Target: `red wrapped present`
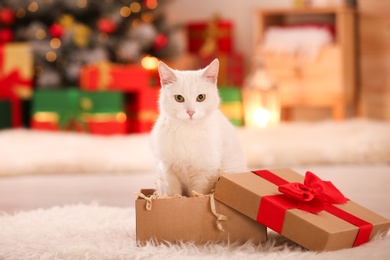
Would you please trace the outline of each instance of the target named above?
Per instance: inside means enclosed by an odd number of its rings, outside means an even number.
[[[98,135],[111,135],[124,134],[128,133],[128,127],[126,123],[126,117],[125,113],[110,114],[104,115],[84,115],[82,121],[70,121],[63,129],[60,125],[58,116],[52,112],[37,112],[31,120],[31,128],[36,130],[55,131],[64,130],[68,131],[83,132],[87,132],[91,134]]]
[[[158,99],[160,88],[146,88],[141,91],[131,94],[127,96],[126,107],[129,117],[128,119],[129,123],[129,128],[130,132],[136,132],[140,133],[145,132],[149,132],[152,128],[154,124],[158,117]]]
[[[124,134],[128,133],[127,118],[126,114],[123,112],[116,112],[118,113],[95,114],[85,114],[84,119],[89,133],[99,135],[111,135]]]
[[[146,86],[154,86],[160,84],[154,73],[137,65],[128,65],[112,64],[108,62],[103,62],[99,64],[83,66],[80,71],[79,78],[79,85],[82,89],[91,91],[114,90],[124,92],[132,92],[137,91]]]
[[[81,69],[79,83],[81,88],[91,91],[99,91],[107,89],[112,90],[118,90],[126,93],[125,107],[128,115],[127,126],[129,132],[149,132],[158,116],[157,102],[159,90],[159,79],[157,70],[147,70],[140,66],[130,65],[122,65],[106,63],[102,63],[97,65],[85,66]]]
[[[238,53],[233,53],[227,54],[223,53],[219,53],[215,55],[205,56],[206,57],[199,56],[199,63],[200,67],[204,67],[209,65],[211,61],[217,58],[220,64],[219,69],[218,81],[218,85],[227,85],[242,86],[244,75],[244,65],[243,56]]]
[[[187,25],[188,37],[188,51],[193,53],[200,54],[203,56],[207,56],[216,53],[231,53],[233,50],[233,25],[232,21],[222,20],[217,17],[209,21],[201,22],[192,22]]]
[[[307,172],[305,177],[289,169],[275,169],[271,170],[262,170],[237,174],[226,174],[220,177],[215,190],[215,198],[221,202],[231,207],[299,244],[308,249],[317,251],[330,250],[335,250],[357,246],[365,243],[379,233],[387,233],[390,227],[390,221],[383,217],[349,200],[330,182],[321,180],[311,172]]]
[[[26,99],[30,98],[32,91],[32,82],[33,72],[32,68],[33,64],[32,56],[28,44],[14,43],[10,44],[0,44],[0,99],[10,101],[12,110],[11,115],[12,127],[20,127],[22,122],[21,107],[21,103],[20,99]]]

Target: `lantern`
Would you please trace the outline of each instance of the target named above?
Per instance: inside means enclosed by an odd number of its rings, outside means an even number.
[[[243,91],[243,98],[244,112],[245,126],[250,127],[265,127],[265,126],[278,124],[280,120],[280,101],[275,81],[270,77],[261,64],[247,79]]]

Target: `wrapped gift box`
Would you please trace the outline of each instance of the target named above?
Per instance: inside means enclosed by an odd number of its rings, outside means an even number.
[[[127,128],[126,115],[124,111],[124,98],[122,93],[118,92],[88,92],[80,91],[74,88],[59,90],[38,90],[34,93],[31,126],[33,129],[46,130],[71,130],[88,132],[92,134],[100,134],[104,135],[119,134],[123,134],[127,133]]]
[[[39,130],[49,130],[56,131],[61,129],[65,129],[70,121],[74,121],[76,116],[80,117],[81,113],[79,110],[79,100],[80,94],[78,90],[74,88],[69,89],[47,90],[39,89],[34,91],[32,106],[31,128]]]
[[[187,24],[188,44],[188,51],[192,53],[212,54],[216,52],[221,53],[230,53],[234,50],[233,43],[233,22],[226,20],[222,20],[217,17],[208,21],[194,22]]]
[[[215,199],[235,209],[249,217],[259,222],[308,249],[317,251],[330,250],[335,250],[357,246],[367,242],[377,234],[389,232],[390,221],[379,215],[345,198],[330,182],[324,182],[310,172],[306,173],[305,181],[303,176],[289,169],[275,169],[273,170],[264,170],[235,174],[226,174],[220,177],[215,190]],[[329,204],[334,201],[338,203]]]
[[[226,117],[236,126],[243,126],[244,122],[244,116],[242,100],[242,96],[241,89],[237,87],[221,86],[219,86],[219,93],[221,100],[221,104],[219,108]]]
[[[155,121],[158,115],[158,109],[157,102],[159,91],[159,78],[157,70],[147,70],[140,66],[113,64],[106,62],[100,64],[85,66],[81,69],[79,81],[80,87],[85,90],[98,92],[105,90],[113,90],[120,91],[125,93],[125,110],[128,116],[127,121],[127,128],[129,132],[149,132],[152,128]]]
[[[218,85],[227,85],[242,86],[244,75],[244,67],[243,56],[238,53],[232,53],[228,54],[222,53],[217,53],[217,54],[206,56],[199,56],[199,66],[203,68],[209,65],[211,61],[212,61],[216,58],[218,59],[220,64],[219,66]]]
[[[160,88],[146,88],[142,91],[141,91],[126,95],[126,110],[128,114],[129,130],[131,132],[135,132],[140,133],[152,131],[151,130],[154,124],[158,117],[158,99]]]
[[[0,129],[12,128],[11,112],[12,113],[11,107],[11,103],[7,100],[1,100],[0,98]]]
[[[199,244],[210,242],[239,242],[244,243],[251,240],[254,244],[266,241],[266,228],[262,225],[231,208],[207,196],[184,198],[175,197],[167,198],[158,198],[152,199],[153,190],[140,190],[143,195],[136,200],[136,240],[142,244],[148,241],[158,243],[171,242],[169,243],[192,242]],[[222,217],[227,217],[224,221],[217,219]],[[215,209],[213,214],[212,208]],[[213,208],[212,202],[215,204]]]
[[[33,58],[28,44],[22,43],[11,43],[7,44],[0,44],[0,99],[9,101],[11,105],[11,123],[12,127],[18,127],[22,126],[22,110],[21,99],[26,100],[31,97],[32,90],[33,68]]]
[[[79,85],[81,89],[93,91],[111,90],[125,92],[132,92],[141,90],[146,87],[155,86],[159,84],[157,74],[152,71],[147,70],[140,66],[136,65],[128,65],[114,64],[106,62],[101,62],[103,63],[83,66],[80,70],[79,79]]]
[[[124,110],[124,95],[120,92],[111,92],[104,91],[100,92],[80,92],[80,105],[83,112],[83,118],[87,125],[87,129],[89,133],[96,134],[112,135],[115,134],[126,134],[128,131],[127,120],[127,116]]]

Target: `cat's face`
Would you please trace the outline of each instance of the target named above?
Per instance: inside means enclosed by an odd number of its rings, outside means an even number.
[[[168,66],[161,62],[159,64],[159,71],[162,87],[160,97],[160,112],[180,120],[189,121],[196,121],[205,117],[218,109],[220,101],[216,84],[218,75],[218,71],[219,65],[218,60],[214,60],[209,66],[202,70],[196,71],[179,71],[170,69]]]

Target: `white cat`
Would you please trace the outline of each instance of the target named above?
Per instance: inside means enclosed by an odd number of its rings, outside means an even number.
[[[197,71],[180,71],[171,69],[161,61],[158,65],[159,73],[162,85],[159,100],[160,115],[154,126],[151,135],[152,149],[157,159],[160,175],[168,184],[162,192],[166,195],[180,194],[186,196],[192,196],[192,190],[204,194],[209,194],[221,170],[228,173],[244,172],[246,168],[244,157],[235,128],[223,114],[218,110],[220,103],[217,86],[219,63],[216,58],[208,67]]]

